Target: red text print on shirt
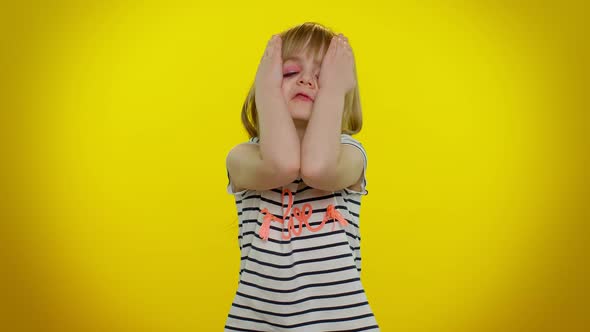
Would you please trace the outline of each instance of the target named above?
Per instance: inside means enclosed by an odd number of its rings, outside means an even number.
[[[287,228],[288,232],[286,236],[283,228],[282,239],[288,240],[293,236],[299,236],[303,229],[303,224],[305,224],[306,228],[312,232],[316,232],[322,229],[326,222],[331,219],[334,219],[340,223],[342,227],[348,225],[348,223],[344,217],[336,210],[332,204],[328,205],[323,219],[320,225],[313,227],[309,225],[308,220],[312,214],[312,207],[308,202],[302,206],[302,211],[297,206],[293,210],[293,216],[289,220]],[[267,240],[270,233],[270,225],[273,220],[284,225],[286,217],[290,215],[293,201],[293,197],[291,192],[288,188],[283,188],[281,205],[285,205],[283,201],[286,193],[288,194],[289,200],[288,206],[281,219],[270,213],[267,208],[262,209],[261,213],[265,214],[263,223],[259,230],[259,234],[262,239]],[[299,226],[295,228],[294,219],[299,220]],[[334,229],[336,222],[334,222],[332,229]]]

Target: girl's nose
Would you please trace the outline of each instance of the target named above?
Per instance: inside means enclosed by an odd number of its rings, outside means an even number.
[[[314,80],[310,78],[305,77],[298,80],[300,81],[297,81],[301,84],[306,84],[313,88],[314,84]]]

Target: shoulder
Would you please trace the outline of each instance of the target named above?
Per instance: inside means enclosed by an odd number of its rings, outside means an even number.
[[[362,155],[365,160],[367,159],[367,153],[365,148],[361,142],[357,139],[348,134],[341,134],[341,144],[346,144],[354,146],[361,151]]]
[[[259,145],[258,141],[258,137],[252,137],[247,141],[240,143],[236,145],[230,150],[230,155],[233,150],[245,151],[257,148],[258,144]]]
[[[357,139],[349,134],[343,134],[345,133],[341,134],[341,143],[353,144],[354,145],[362,146],[361,142]]]

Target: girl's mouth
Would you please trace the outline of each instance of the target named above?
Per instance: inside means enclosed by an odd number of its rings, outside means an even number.
[[[304,101],[313,102],[311,101],[313,100],[308,97],[302,94],[297,94],[294,99]]]

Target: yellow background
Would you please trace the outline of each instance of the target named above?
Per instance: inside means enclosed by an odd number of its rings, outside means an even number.
[[[359,138],[368,152],[367,189],[362,208],[363,284],[382,331],[587,331],[590,325],[588,191],[588,41],[588,8],[581,2],[448,1],[440,2],[296,2],[218,3],[216,7],[196,1],[58,1],[16,2],[0,6],[0,84],[1,180],[0,205],[0,331],[221,331],[237,288],[239,264],[236,209],[233,197],[226,193],[225,157],[232,147],[248,139],[240,121],[240,110],[269,36],[304,21],[317,21],[347,36],[356,56],[364,122]]]

